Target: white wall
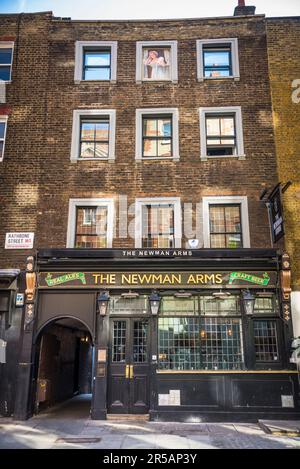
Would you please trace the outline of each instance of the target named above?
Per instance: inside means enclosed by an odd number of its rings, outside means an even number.
[[[292,317],[294,333],[294,337],[300,337],[300,291],[295,291],[291,293],[291,301]]]

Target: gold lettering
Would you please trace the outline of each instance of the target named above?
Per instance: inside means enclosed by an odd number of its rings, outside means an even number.
[[[162,276],[161,274],[157,275],[153,274],[152,277],[152,284],[156,282],[161,283],[162,283]]]
[[[197,280],[196,281],[197,285],[199,283],[204,283],[204,278],[203,274],[197,274],[196,277]]]
[[[98,280],[99,274],[92,274],[92,275],[94,278],[94,283],[97,284],[98,282]]]
[[[222,274],[217,274],[215,275],[216,281],[215,283],[218,284],[222,284],[223,281]]]
[[[131,282],[131,275],[129,274],[122,274],[121,279],[121,284],[127,283],[128,284],[132,283]]]
[[[214,285],[215,281],[215,276],[216,275],[212,274],[211,275],[205,274],[205,283],[213,283]]]
[[[196,280],[193,274],[190,274],[188,278],[187,284],[196,284]]]
[[[177,284],[181,284],[182,279],[181,278],[181,274],[172,274],[172,284],[177,283]]]

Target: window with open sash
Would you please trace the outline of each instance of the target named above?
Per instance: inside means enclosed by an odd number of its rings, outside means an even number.
[[[207,155],[209,156],[236,155],[236,133],[235,116],[230,114],[226,115],[227,114],[222,115],[206,114],[206,141]]]
[[[87,118],[81,118],[80,127],[80,158],[84,159],[85,158],[108,158],[109,154],[109,136],[110,126],[109,117],[104,117],[102,118],[89,119]]]
[[[210,248],[236,248],[243,247],[242,225],[241,220],[241,208],[240,204],[232,205],[234,204],[215,204],[217,205],[209,204],[209,217],[210,239]]]
[[[107,206],[96,206],[82,207],[76,206],[76,222],[75,245],[76,248],[103,248],[107,247],[107,218],[108,210]]]
[[[212,78],[223,77],[227,77],[232,76],[232,61],[231,44],[205,44],[202,49],[203,53],[203,74],[205,78],[209,77]]]
[[[142,209],[142,247],[147,248],[170,248],[175,246],[174,217],[174,204],[161,203],[163,204],[143,204]]]
[[[83,80],[111,80],[111,48],[83,48]]]
[[[143,116],[142,121],[142,154],[143,158],[152,157],[171,157],[173,152],[172,147],[172,116],[166,115],[167,116],[160,115],[158,116]]]

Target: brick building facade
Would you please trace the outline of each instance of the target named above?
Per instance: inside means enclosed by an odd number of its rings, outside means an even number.
[[[74,328],[74,320],[80,320],[78,337],[88,337],[94,352],[92,418],[105,418],[107,413],[150,413],[151,418],[186,418],[192,414],[209,416],[214,408],[215,418],[253,418],[261,413],[295,416],[299,405],[295,369],[288,361],[292,322],[281,321],[285,306],[289,312],[289,298],[283,301],[281,281],[283,241],[271,249],[267,209],[259,198],[262,191],[278,183],[268,58],[266,18],[239,8],[234,17],[182,20],[140,21],[73,21],[69,18],[55,18],[51,12],[0,16],[0,46],[4,49],[13,48],[11,79],[6,87],[7,99],[0,112],[6,134],[3,160],[0,164],[0,264],[3,274],[3,308],[2,335],[7,343],[7,363],[2,365],[1,412],[26,419],[37,406],[37,396],[48,375],[41,368],[38,357],[44,346],[46,332],[61,338],[54,327]],[[154,289],[140,284],[131,297],[131,288],[138,283],[116,284],[120,272],[150,272],[191,272],[200,275],[199,285],[192,290],[185,279],[177,289],[154,284],[158,291],[162,318],[157,319],[150,299]],[[177,337],[176,353],[166,348],[164,323],[170,316],[167,305],[172,296],[180,302],[171,308],[195,308],[194,333],[202,338],[202,353],[190,335],[186,338],[189,348]],[[155,242],[141,232],[134,220],[136,215],[142,224],[144,209],[150,221],[152,206],[171,211],[171,225],[160,224]],[[6,233],[34,232],[33,250],[4,249]],[[123,296],[134,303],[134,297],[146,314],[142,320],[134,306],[132,318],[119,309],[118,300]],[[137,405],[119,375],[133,380],[133,372],[138,378],[133,387],[139,393],[139,381],[147,390],[146,395],[139,396]],[[90,274],[96,271],[115,272],[112,284],[90,284]],[[101,313],[101,298],[97,294],[109,289],[111,315]],[[209,325],[198,315],[198,302],[202,313],[209,301],[215,305]],[[100,214],[93,209],[100,206],[106,210],[106,231],[101,238]],[[221,335],[224,327],[231,347],[230,357],[224,355]],[[14,308],[15,293],[25,290],[25,307]],[[211,333],[210,323],[216,326],[219,344],[214,347],[207,337]],[[123,350],[122,333],[134,352],[116,353],[113,343]],[[163,67],[145,66],[153,50]],[[247,383],[250,378],[253,387],[266,386],[261,393],[250,396]],[[266,325],[268,345],[264,348],[258,336]],[[249,308],[255,299],[254,320],[249,324]],[[269,412],[264,396],[274,389]],[[193,391],[188,391],[187,373],[192,375]],[[193,230],[186,230],[189,215],[193,221]],[[148,248],[154,248],[158,251],[149,260]],[[224,323],[217,315],[217,309],[228,318]],[[25,271],[23,266],[27,256],[33,256]],[[116,388],[128,397],[113,395]],[[195,250],[188,239],[198,239]],[[92,235],[85,226],[95,226]],[[184,307],[179,298],[189,298]],[[227,300],[231,307],[222,313]],[[20,352],[14,346],[20,341]],[[219,66],[212,57],[220,58]],[[152,79],[154,72],[162,75]]]

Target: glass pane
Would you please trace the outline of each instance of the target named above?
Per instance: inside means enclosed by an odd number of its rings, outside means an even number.
[[[7,48],[0,48],[0,64],[11,64],[12,54],[12,49]]]
[[[210,214],[210,232],[213,233],[223,233],[226,231],[225,226],[224,211],[224,207],[222,206],[210,206],[209,212]]]
[[[144,139],[143,142],[143,156],[146,157],[157,156],[157,142],[156,140],[148,139]]]
[[[4,122],[0,122],[0,139],[4,139],[5,129],[6,124]]]
[[[131,313],[129,314],[135,313],[146,314],[149,310],[149,303],[147,295],[140,295],[135,298],[127,298],[120,296],[112,296],[110,302],[110,314],[126,314]]]
[[[91,249],[98,248],[96,249],[102,248],[106,248],[107,246],[107,242],[106,235],[99,236],[91,235],[76,235],[75,244],[75,248],[84,248]]]
[[[256,357],[256,362],[271,362],[278,361],[278,351],[277,336],[276,325],[275,321],[254,321],[253,325],[254,331],[254,341]]]
[[[82,142],[81,145],[80,157],[83,158],[94,158],[95,156],[95,146],[94,142]]]
[[[226,207],[225,208],[226,230],[228,232],[241,232],[240,208],[239,206],[228,206]]]
[[[81,127],[81,140],[84,140],[93,141],[95,136],[95,123],[89,122],[82,122]]]
[[[218,316],[239,315],[241,314],[239,296],[229,296],[226,298],[216,298],[212,296],[201,296],[200,301],[201,315]]]
[[[142,75],[143,79],[156,80],[171,80],[171,52],[170,48],[153,48],[155,49],[143,48],[143,58]]]
[[[95,146],[95,158],[107,158],[109,154],[109,147],[108,143],[96,143]]]
[[[199,334],[199,319],[190,317],[181,318],[177,317],[177,318],[160,317],[158,321],[158,339],[159,369],[182,370],[194,370],[201,369],[200,347]]]
[[[220,119],[221,127],[221,135],[224,136],[233,136],[235,135],[235,131],[234,118],[232,117],[223,117]]]
[[[209,370],[236,370],[245,368],[244,367],[243,351],[241,329],[241,321],[238,319],[208,318],[200,319],[200,329],[201,353],[203,364],[203,368]]]
[[[225,235],[211,235],[210,246],[212,248],[226,248],[226,242]]]
[[[161,304],[161,314],[164,315],[193,315],[198,314],[198,299],[195,295],[189,298],[178,298],[171,296],[169,297],[163,297]]]
[[[148,321],[134,321],[133,326],[133,361],[136,363],[143,363],[147,362],[147,343],[148,325]]]
[[[143,119],[143,136],[153,137],[157,136],[157,119]]]
[[[105,51],[99,52],[101,51],[94,51],[96,52],[88,51],[90,52],[85,52],[85,65],[90,67],[97,66],[110,66],[110,53],[109,51]]]
[[[110,80],[110,68],[86,68],[84,74],[84,79],[87,80]]]
[[[165,140],[158,140],[157,145],[157,155],[159,156],[163,156],[168,157],[172,156],[171,145],[171,140],[163,139]]]
[[[242,244],[241,235],[235,234],[229,234],[231,235],[226,235],[226,247],[229,248],[237,248],[242,247]]]
[[[4,80],[6,81],[10,80],[10,67],[2,66],[0,66],[0,80]]]
[[[114,321],[113,324],[113,330],[112,353],[112,361],[115,362],[125,362],[125,357],[126,349],[125,351],[126,343],[126,321]]]
[[[220,120],[219,118],[211,117],[207,117],[206,120],[207,136],[220,136]]]
[[[3,149],[4,145],[3,141],[0,141],[0,158],[3,158]]]
[[[77,207],[76,228],[76,247],[84,247],[97,248],[106,247],[107,217],[107,207],[102,207]]]
[[[210,68],[225,66],[230,66],[230,50],[225,51],[225,50],[221,51],[215,50],[214,51],[204,50],[204,63],[205,67],[212,67]]]
[[[254,307],[255,313],[266,314],[277,314],[278,310],[277,308],[277,304],[273,305],[273,302],[274,298],[273,297],[269,297],[267,298],[256,298]]]
[[[171,137],[171,119],[169,118],[167,119],[157,119],[157,136],[170,137]]]
[[[205,68],[205,77],[227,77],[231,75],[230,73],[230,69],[224,69],[218,68],[217,70],[213,68]]]
[[[109,137],[109,122],[102,122],[100,123],[96,123],[95,126],[95,134],[96,140],[104,141],[108,141]]]

